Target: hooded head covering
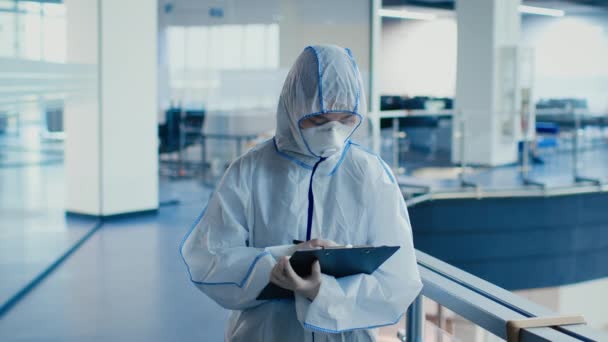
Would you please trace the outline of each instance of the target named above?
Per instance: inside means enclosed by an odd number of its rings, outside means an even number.
[[[299,56],[290,70],[285,80],[279,100],[277,112],[277,126],[275,140],[278,149],[301,158],[317,158],[309,149],[302,136],[299,122],[311,116],[333,113],[350,113],[359,117],[359,124],[354,128],[349,137],[363,121],[367,111],[363,85],[360,73],[350,50],[332,45],[308,46]]]

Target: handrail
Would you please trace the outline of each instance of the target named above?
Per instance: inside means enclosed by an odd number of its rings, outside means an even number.
[[[416,205],[425,202],[435,200],[464,199],[478,199],[501,198],[534,197],[544,197],[578,195],[596,193],[603,193],[608,192],[608,183],[603,183],[600,185],[591,184],[589,185],[581,183],[581,185],[564,186],[548,187],[544,189],[538,188],[528,188],[524,187],[516,188],[494,189],[486,188],[481,191],[463,190],[457,188],[442,190],[432,190],[428,192],[405,200],[408,207]]]
[[[556,313],[464,271],[448,264],[420,251],[416,251],[419,269],[424,286],[421,294],[499,337],[507,340],[507,331],[506,326],[508,321],[526,318],[556,316]],[[608,341],[608,336],[598,331],[580,324],[556,327],[530,328],[521,329],[520,341],[524,342],[535,341]],[[408,341],[416,341],[421,340],[419,336],[409,335]],[[418,308],[408,312],[423,312]],[[415,320],[409,318],[410,323]]]

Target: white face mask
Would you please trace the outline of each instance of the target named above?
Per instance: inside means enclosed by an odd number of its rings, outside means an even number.
[[[352,126],[343,124],[338,121],[331,121],[320,126],[302,129],[302,133],[305,140],[313,154],[322,157],[327,157],[341,150],[345,141],[351,132],[353,128]]]

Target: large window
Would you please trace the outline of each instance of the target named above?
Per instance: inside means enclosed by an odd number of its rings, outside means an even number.
[[[168,98],[175,104],[209,108],[216,108],[235,105],[247,107],[273,107],[278,85],[283,80],[279,71],[279,24],[248,24],[246,25],[182,26],[169,26],[167,33],[167,47],[169,86]]]
[[[0,0],[0,57],[17,58],[23,59],[56,62],[64,62],[66,54],[66,38],[65,5],[53,3],[43,3],[30,1]]]
[[[170,68],[172,72],[187,69],[218,70],[273,69],[278,68],[278,59],[279,31],[278,24],[253,24],[247,25],[195,26],[173,26],[168,28],[168,43]]]

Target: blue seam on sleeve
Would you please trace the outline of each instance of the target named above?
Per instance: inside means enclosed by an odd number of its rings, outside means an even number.
[[[349,57],[355,73],[355,76],[357,76],[357,89],[356,93],[355,106],[353,110],[355,112],[359,111],[358,110],[359,103],[361,90],[361,85],[359,81],[359,77],[356,75],[359,75],[359,70],[355,60],[354,59],[352,52],[349,48],[345,48],[346,51]]]
[[[381,156],[376,156],[379,161],[383,167],[389,178],[393,184],[396,184],[396,181],[390,170],[383,160],[379,157]]]
[[[317,60],[318,68],[318,87],[319,99],[321,113],[325,111],[323,98],[322,85],[322,67],[321,60],[319,56],[319,53],[316,47],[312,46],[309,46],[306,48],[310,48],[314,53]]]
[[[234,285],[240,288],[242,288],[250,276],[253,271],[254,268],[258,261],[263,257],[267,255],[271,255],[271,253],[267,251],[266,251],[256,256],[256,257],[250,266],[246,274],[243,279],[240,283],[232,282],[214,282],[216,283],[208,282],[202,282],[191,280],[193,283],[203,285]]]
[[[198,216],[195,220],[188,232],[184,237],[179,247],[179,253],[183,262],[186,267],[186,268],[190,281],[193,282],[192,276],[188,265],[184,258],[182,250],[185,243],[189,236],[190,236],[192,232],[201,220],[204,215],[206,211],[207,207],[205,207]]]
[[[313,167],[297,159],[286,154],[278,149],[275,138],[273,138],[273,141],[276,153],[280,156],[286,159],[295,163],[300,166],[310,170],[312,170]]]
[[[358,144],[353,142],[351,144],[357,147],[361,150],[366,152],[376,157],[387,174],[392,183],[397,184],[397,183],[390,170],[384,161],[378,155],[371,151]]]
[[[341,330],[334,330],[318,327],[308,323],[304,322],[303,325],[308,328],[314,330],[321,332],[334,334],[341,333],[358,330],[368,330],[390,325],[393,325],[399,322],[403,316],[404,316],[405,312],[400,314],[398,318],[392,322],[372,326],[353,328]]]
[[[334,174],[345,158],[348,151],[350,149],[351,141],[349,140],[346,145],[340,158],[337,163],[329,174],[329,176],[335,175]]]
[[[205,213],[207,208],[203,209],[203,210],[195,220],[188,232],[182,241],[179,248],[179,252],[182,260],[186,268],[189,278],[192,283],[203,285],[235,285],[240,288],[242,288],[251,274],[253,270],[255,265],[262,257],[266,255],[270,255],[270,252],[266,251],[258,255],[254,260],[250,266],[244,278],[240,283],[230,282],[218,282],[214,283],[206,282],[201,282],[193,280],[189,267],[182,253],[183,247],[186,241],[203,217]]]

